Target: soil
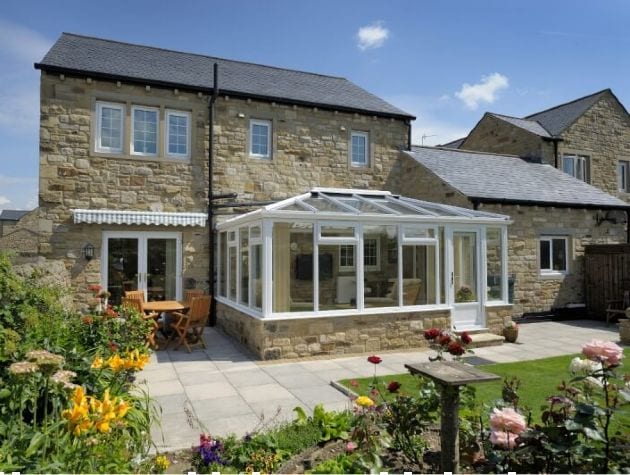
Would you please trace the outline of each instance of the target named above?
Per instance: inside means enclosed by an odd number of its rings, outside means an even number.
[[[326,460],[331,459],[345,452],[345,441],[333,441],[321,446],[317,446],[311,447],[300,453],[294,456],[277,469],[275,473],[286,474],[303,474],[307,470],[311,470],[320,463]]]

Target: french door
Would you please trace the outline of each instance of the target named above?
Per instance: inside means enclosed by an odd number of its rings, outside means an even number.
[[[483,313],[481,309],[480,283],[481,256],[480,233],[479,229],[459,228],[453,228],[448,232],[449,250],[450,284],[449,288],[450,302],[452,306],[452,327],[457,330],[471,329],[483,326]]]
[[[181,234],[174,232],[131,232],[127,231],[113,232],[103,232],[101,264],[101,281],[103,285],[111,294],[110,303],[119,304],[125,291],[134,290],[143,290],[147,301],[181,299]]]

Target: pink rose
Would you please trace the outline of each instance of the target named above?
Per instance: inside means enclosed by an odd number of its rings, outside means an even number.
[[[619,365],[621,360],[623,357],[623,349],[616,344],[612,342],[597,340],[593,340],[589,343],[586,343],[582,348],[582,352],[588,359],[600,362],[608,366],[615,366]]]
[[[498,431],[509,432],[517,435],[525,431],[527,427],[525,419],[523,416],[511,408],[505,408],[501,410],[494,408],[490,417],[490,426],[493,431]]]
[[[345,448],[346,452],[350,453],[354,451],[357,447],[357,446],[354,442],[350,441],[346,443]]]
[[[499,431],[491,430],[490,441],[493,444],[505,449],[513,449],[516,445],[516,441],[517,435],[503,431]]]

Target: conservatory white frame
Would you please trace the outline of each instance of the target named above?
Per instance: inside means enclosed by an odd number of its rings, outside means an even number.
[[[508,216],[401,197],[385,191],[379,191],[315,188],[309,192],[259,209],[217,224],[217,276],[215,293],[217,301],[252,317],[266,321],[273,320],[445,310],[453,310],[454,293],[449,282],[453,267],[452,258],[452,229],[478,231],[479,262],[476,269],[481,313],[486,306],[508,305],[507,226],[511,222]],[[274,223],[284,223],[312,225],[313,245],[312,256],[318,256],[320,244],[355,244],[356,307],[331,310],[319,310],[319,259],[312,258],[313,276],[313,311],[274,312],[272,307],[273,297],[273,251],[272,240]],[[403,282],[403,245],[426,245],[435,247],[435,304],[419,305],[403,305],[403,285],[398,285],[397,305],[384,307],[365,307],[364,293],[363,227],[370,226],[396,226],[397,234],[396,260],[398,282]],[[487,291],[486,228],[499,228],[501,243],[501,299],[489,301]],[[241,240],[238,232],[246,226],[250,237],[248,244],[248,305],[241,304]],[[252,249],[256,245],[262,245],[262,308],[258,309],[254,306],[254,285]],[[321,236],[322,226],[354,227],[354,235],[339,237]],[[222,241],[235,231],[235,240],[227,243],[226,269],[222,269],[224,260],[220,253]],[[233,245],[236,249],[236,280],[230,275],[229,250]],[[310,198],[323,198],[322,204],[332,209],[319,210],[308,202]],[[362,211],[349,205],[348,200],[365,206],[374,212]],[[426,236],[408,236],[411,229],[429,231]],[[260,226],[261,237],[251,240],[251,229]],[[229,281],[236,282],[235,300],[230,298]],[[440,275],[442,267],[439,260],[444,257],[444,275]],[[220,287],[223,275],[226,289]],[[388,249],[381,249],[381,253],[387,253]],[[441,240],[445,250],[440,250]],[[485,318],[479,322],[483,327]]]

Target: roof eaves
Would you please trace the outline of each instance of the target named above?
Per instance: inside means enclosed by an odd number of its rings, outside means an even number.
[[[626,205],[620,205],[589,203],[567,202],[544,201],[515,199],[507,198],[494,198],[466,195],[471,201],[480,203],[489,204],[519,205],[528,206],[552,207],[563,208],[588,209],[600,209],[621,210],[630,211],[630,204]]]

